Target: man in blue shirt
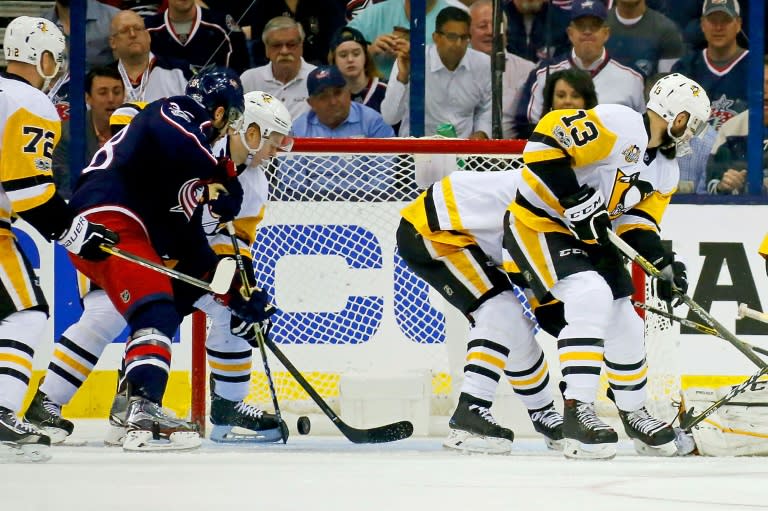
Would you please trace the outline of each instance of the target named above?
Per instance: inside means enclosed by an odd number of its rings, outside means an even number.
[[[371,138],[394,137],[394,130],[383,121],[381,114],[370,108],[351,100],[351,94],[341,73],[335,66],[320,66],[308,74],[307,87],[309,96],[307,101],[312,109],[297,118],[293,127],[293,136],[300,137],[339,138]]]

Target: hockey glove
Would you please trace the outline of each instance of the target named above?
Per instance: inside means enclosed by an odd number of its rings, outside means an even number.
[[[211,184],[206,187],[204,193],[204,202],[208,204],[212,214],[218,216],[221,222],[227,222],[232,220],[236,217],[240,210],[244,192],[239,180],[235,177],[228,180],[221,184]]]
[[[59,243],[72,253],[88,260],[102,260],[110,255],[100,249],[100,245],[114,246],[119,240],[119,235],[104,226],[100,224],[90,222],[83,216],[78,214],[74,218],[70,227],[59,239]]]
[[[258,326],[264,336],[267,336],[271,328],[271,317],[277,310],[270,302],[266,291],[258,288],[252,288],[250,297],[246,299],[241,293],[233,294],[229,302],[229,307],[232,312],[230,323],[231,332],[237,336],[243,338],[253,346],[258,348],[258,335],[254,327]]]
[[[682,301],[679,295],[687,293],[688,287],[687,270],[685,264],[674,259],[674,254],[668,254],[657,267],[658,267],[662,274],[661,278],[656,279],[656,295],[661,299],[675,307],[681,305]],[[673,284],[677,288],[677,292],[673,291]]]
[[[564,215],[568,227],[580,240],[590,243],[606,244],[608,240],[607,232],[611,227],[611,222],[602,196],[599,191],[585,185],[584,185],[573,195],[564,198],[559,202],[564,209]]]

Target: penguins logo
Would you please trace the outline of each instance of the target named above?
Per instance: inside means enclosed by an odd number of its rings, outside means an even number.
[[[613,188],[609,205],[609,214],[612,219],[622,214],[641,201],[653,193],[653,187],[650,183],[640,180],[640,173],[636,172],[632,174],[625,174],[621,169],[617,169],[617,176]]]

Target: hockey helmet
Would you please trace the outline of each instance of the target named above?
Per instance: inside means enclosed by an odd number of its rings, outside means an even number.
[[[57,26],[52,22],[46,19],[38,17],[21,16],[14,19],[8,24],[4,36],[3,50],[7,61],[15,61],[35,65],[38,74],[46,80],[42,88],[46,88],[51,79],[57,74],[64,60],[65,46],[65,37]],[[46,75],[42,68],[43,55],[46,51],[51,53],[55,63],[55,68],[52,74]]]
[[[241,118],[244,109],[243,88],[239,76],[232,70],[226,67],[214,66],[202,70],[187,83],[186,94],[205,108],[213,118],[215,110],[219,107],[224,107],[227,125],[234,125]]]
[[[705,129],[711,113],[711,103],[705,90],[695,81],[679,73],[674,73],[663,77],[656,82],[650,90],[649,99],[647,109],[656,113],[668,122],[667,132],[678,145],[687,143],[692,137],[700,135]],[[671,131],[674,119],[682,112],[686,112],[690,115],[683,135],[678,136],[673,135]]]
[[[258,151],[267,141],[274,143],[279,150],[290,151],[294,140],[289,136],[292,125],[292,116],[282,102],[270,94],[262,91],[252,91],[244,95],[245,108],[243,117],[240,124],[236,130],[240,135],[245,146],[244,134],[249,126],[254,123],[258,125],[260,129],[261,139],[260,146],[252,152]]]

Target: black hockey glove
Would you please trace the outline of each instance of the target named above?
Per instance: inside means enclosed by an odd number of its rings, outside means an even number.
[[[223,183],[210,185],[205,188],[204,197],[204,202],[208,204],[211,212],[219,218],[221,222],[227,222],[233,220],[240,211],[244,193],[241,185],[237,177],[233,177]]]
[[[607,231],[611,229],[611,222],[602,196],[599,191],[585,185],[582,185],[578,192],[561,200],[560,204],[565,209],[564,214],[568,228],[581,240],[587,242],[596,242],[600,244],[608,244],[608,236]]]
[[[100,224],[89,222],[83,215],[76,215],[73,220],[69,229],[59,238],[58,242],[70,252],[83,258],[89,260],[102,260],[110,255],[99,248],[102,244],[109,246],[115,245],[119,240],[119,235],[104,226]]]
[[[254,347],[258,347],[258,337],[255,326],[259,328],[264,336],[268,335],[271,328],[271,316],[278,310],[269,301],[268,294],[264,290],[257,288],[252,288],[250,297],[246,299],[239,292],[230,297],[229,306],[232,313],[230,324],[230,329],[233,334],[246,340]]]
[[[656,280],[656,295],[661,299],[669,303],[674,307],[681,305],[682,301],[679,295],[687,293],[688,287],[687,270],[685,264],[674,259],[674,252],[664,257],[657,267],[662,272],[662,277]],[[677,293],[672,290],[673,284],[677,289]]]

